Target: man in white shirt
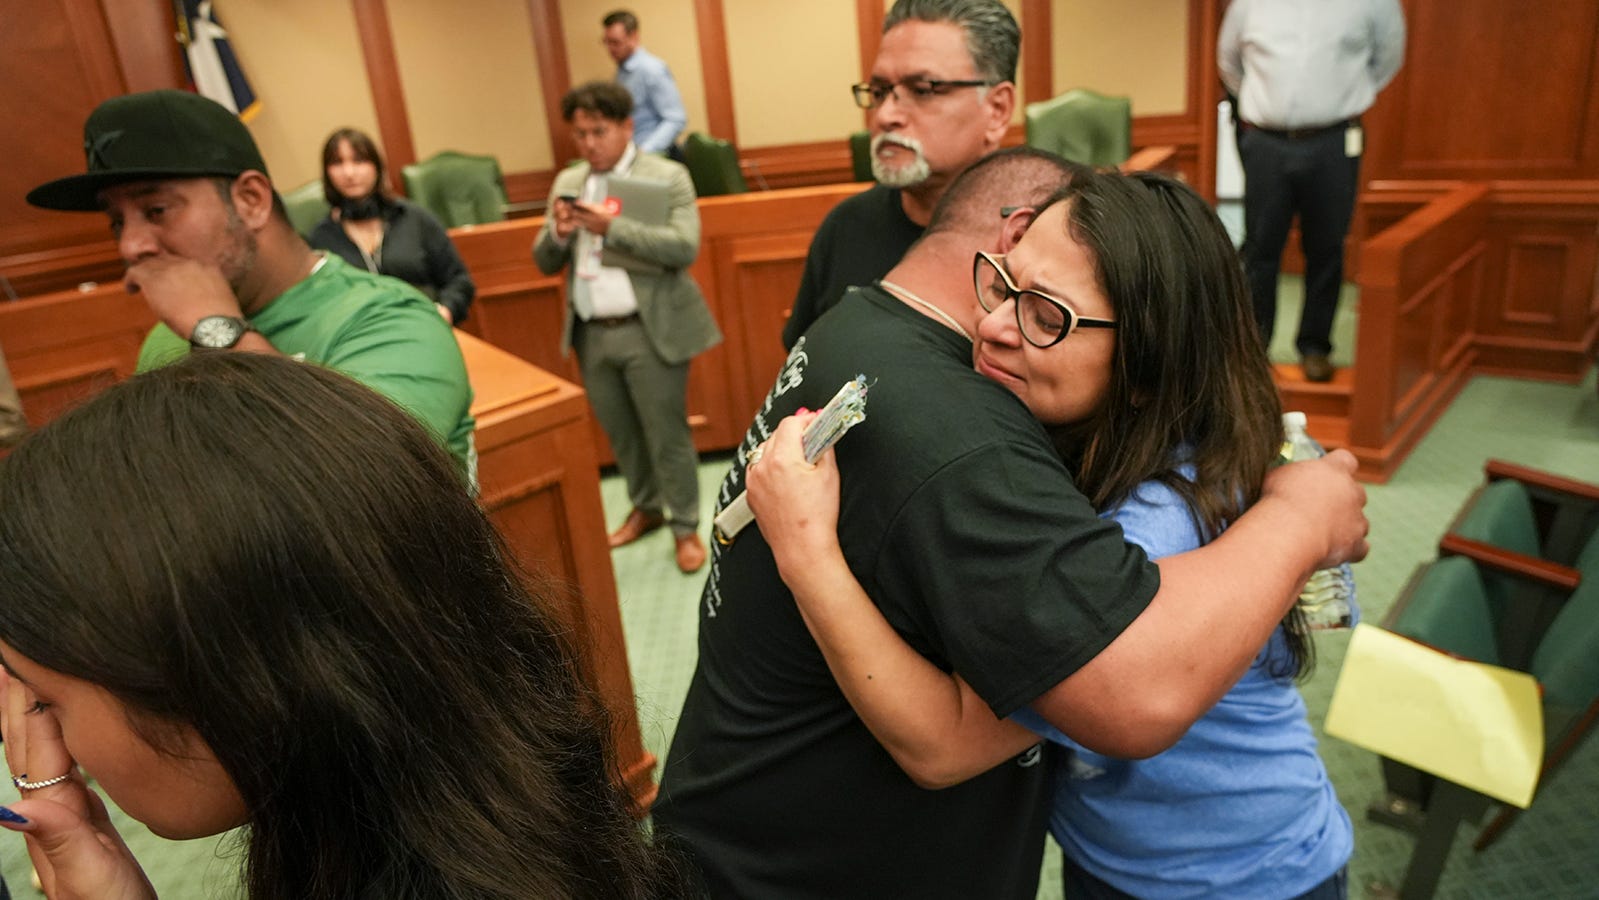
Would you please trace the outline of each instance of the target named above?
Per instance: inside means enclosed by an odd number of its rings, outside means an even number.
[[[534,261],[546,275],[569,269],[561,351],[575,350],[593,410],[611,442],[633,506],[628,518],[609,538],[611,547],[626,545],[669,522],[674,535],[676,564],[684,573],[698,571],[707,553],[697,533],[700,508],[696,453],[687,419],[685,394],[689,359],[720,342],[721,335],[697,285],[685,271],[698,254],[701,226],[691,179],[683,165],[639,150],[633,141],[632,100],[626,89],[616,83],[593,81],[573,89],[562,99],[562,114],[585,161],[560,171],[553,182],[546,221],[533,247]],[[649,224],[626,215],[609,200],[608,181],[612,176],[660,182],[668,187],[670,208],[665,224]]]
[[[1343,246],[1356,198],[1364,136],[1359,118],[1398,71],[1404,56],[1405,24],[1399,0],[1233,0],[1224,18],[1218,42],[1218,64],[1224,85],[1238,99],[1239,150],[1245,173],[1245,257],[1257,319],[1268,344],[1274,327],[1279,263],[1293,217],[1299,215],[1305,267],[1304,307],[1296,342],[1307,381],[1326,382],[1333,378],[1330,335],[1342,283]]]

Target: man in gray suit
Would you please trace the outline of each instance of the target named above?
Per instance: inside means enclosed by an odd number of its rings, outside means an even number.
[[[626,89],[610,81],[579,85],[562,98],[562,114],[585,161],[562,170],[553,181],[546,222],[532,249],[536,265],[547,274],[570,268],[562,340],[563,354],[575,348],[591,404],[613,447],[633,508],[624,523],[609,537],[611,547],[623,546],[670,522],[675,538],[675,559],[680,570],[693,573],[703,566],[707,553],[697,533],[699,514],[697,458],[686,416],[685,397],[688,361],[721,341],[721,335],[699,289],[685,271],[699,250],[700,226],[692,181],[682,165],[638,150],[633,142],[632,99]],[[625,215],[608,201],[607,181],[612,176],[661,182],[670,190],[670,209],[665,224],[649,224]]]

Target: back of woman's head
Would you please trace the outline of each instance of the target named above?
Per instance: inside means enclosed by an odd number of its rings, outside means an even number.
[[[1239,258],[1224,227],[1204,200],[1180,182],[1159,174],[1099,172],[1077,178],[1065,192],[1070,236],[1087,246],[1096,261],[1098,278],[1118,321],[1110,393],[1095,417],[1070,433],[1084,490],[1098,506],[1121,500],[1138,482],[1159,477],[1188,494],[1174,470],[1179,458],[1195,466],[1197,489],[1191,494],[1201,525],[1213,534],[1258,497],[1262,480],[1280,444],[1279,403],[1265,350],[1254,321]]]
[[[345,198],[335,185],[328,173],[329,167],[339,160],[341,145],[348,144],[355,159],[372,163],[375,169],[376,177],[372,193],[374,197],[382,198],[387,196],[384,159],[373,138],[358,129],[346,127],[334,131],[327,139],[322,150],[322,182],[324,190],[324,198],[330,206],[339,207],[342,200],[360,200],[356,197]]]
[[[206,741],[235,782],[250,811],[247,882],[251,896],[625,896],[646,894],[653,864],[615,784],[607,720],[578,666],[564,626],[543,598],[532,598],[513,573],[495,533],[462,486],[447,455],[418,423],[383,398],[331,371],[279,358],[247,354],[207,354],[124,382],[39,432],[0,466],[0,582],[5,608],[0,639],[46,668],[100,685],[125,702],[131,718],[159,749],[163,724],[189,725]]]

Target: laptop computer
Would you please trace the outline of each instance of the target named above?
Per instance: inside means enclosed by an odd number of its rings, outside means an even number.
[[[668,224],[671,206],[670,187],[665,181],[619,176],[612,176],[607,179],[607,192],[606,205],[617,216],[634,220],[646,225],[661,226]],[[613,247],[607,242],[602,252],[601,264],[635,271],[660,272],[667,270],[662,265],[643,260]]]

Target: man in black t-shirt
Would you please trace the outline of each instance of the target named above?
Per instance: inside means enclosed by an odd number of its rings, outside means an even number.
[[[1015,76],[1020,43],[1020,28],[1001,0],[898,0],[885,16],[881,42],[868,80],[852,87],[857,104],[871,112],[871,163],[876,186],[841,203],[824,220],[813,238],[799,289],[783,332],[784,347],[790,349],[815,320],[839,301],[846,287],[869,284],[885,274],[919,237],[948,186],[966,168],[1001,145],[1016,103]]]
[[[1069,163],[1020,147],[995,154],[966,172],[942,201],[927,235],[877,287],[854,291],[798,342],[738,452],[718,499],[723,507],[742,489],[747,453],[798,407],[820,408],[847,379],[863,373],[872,383],[866,418],[837,447],[841,478],[840,537],[850,568],[891,623],[923,656],[960,673],[1000,716],[1028,705],[1075,739],[1108,755],[1150,755],[1172,744],[1244,671],[1312,569],[1362,553],[1364,528],[1352,456],[1336,454],[1316,470],[1285,466],[1253,510],[1207,548],[1153,565],[1078,493],[1041,427],[1013,394],[972,371],[967,333],[978,317],[970,266],[975,250],[1006,252],[1029,224],[1031,210],[1070,176]],[[872,737],[835,684],[755,526],[715,550],[701,605],[699,660],[667,760],[654,822],[694,852],[712,897],[869,897],[1032,898],[1036,892],[1048,792],[1039,747],[970,781],[938,792],[917,788]]]

